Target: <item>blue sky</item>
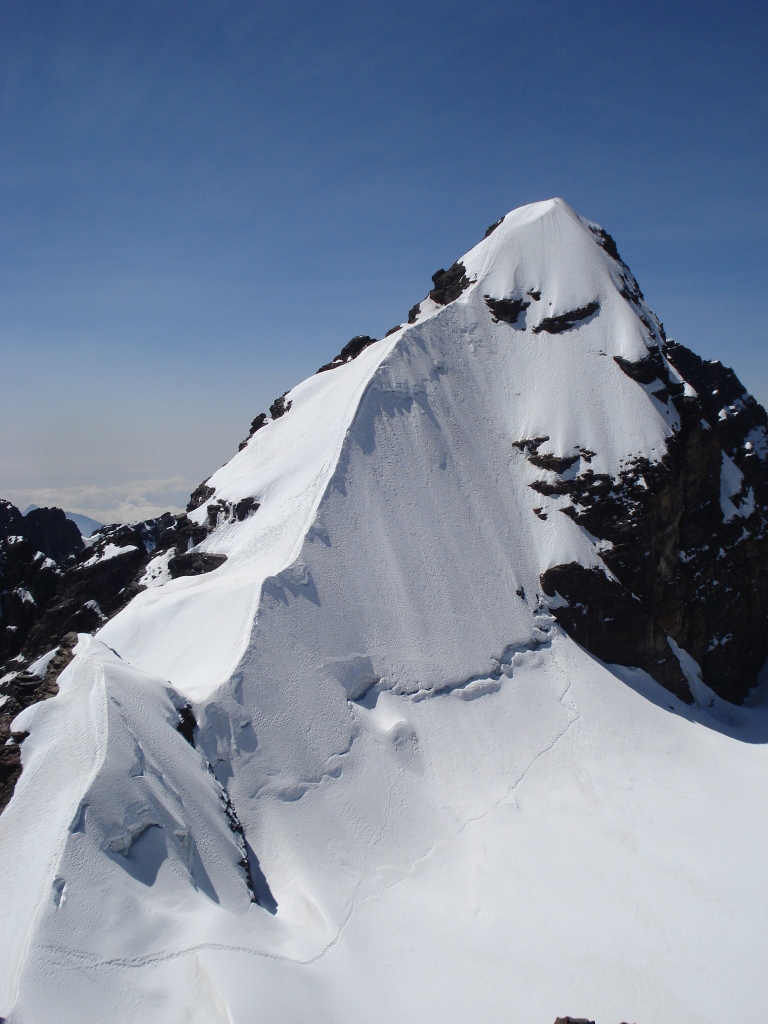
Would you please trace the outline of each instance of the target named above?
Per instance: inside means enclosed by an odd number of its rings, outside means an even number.
[[[5,0],[0,10],[0,238],[0,493],[22,504],[56,502],[94,515],[119,518],[183,504],[190,489],[232,455],[254,415],[362,332],[379,337],[428,291],[431,274],[471,247],[498,216],[523,203],[558,195],[610,230],[669,334],[705,355],[731,364],[759,399],[768,403],[766,136],[768,20],[764,4],[433,2],[267,4],[237,0]]]

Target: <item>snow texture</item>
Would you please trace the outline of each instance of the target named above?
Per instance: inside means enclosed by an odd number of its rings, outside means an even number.
[[[675,423],[674,408],[625,375],[612,357],[638,363],[656,344],[657,320],[643,306],[644,323],[623,296],[619,264],[596,242],[593,228],[559,199],[517,209],[462,259],[470,285],[448,306],[423,300],[416,321],[288,392],[289,411],[252,435],[246,446],[207,482],[214,494],[189,518],[205,523],[209,504],[255,498],[261,507],[245,520],[220,522],[199,548],[228,558],[214,573],[170,579],[161,556],[147,567],[147,588],[93,638],[82,637],[56,698],[23,711],[13,727],[24,732],[23,773],[0,823],[0,1013],[11,1022],[271,1022],[497,1021],[550,1024],[558,1013],[672,1024],[759,1019],[766,1001],[768,883],[762,865],[768,830],[768,713],[763,702],[733,709],[697,683],[695,706],[685,706],[638,670],[604,667],[561,633],[539,590],[540,573],[565,562],[601,567],[599,544],[530,484],[556,475],[533,466],[514,442],[545,437],[537,451],[585,469],[614,476],[633,458],[660,461]],[[742,514],[741,484],[723,460],[723,515]],[[513,324],[492,317],[486,298],[530,301]],[[195,716],[194,746],[177,729],[186,704]],[[535,330],[554,318],[572,327]],[[598,303],[587,317],[567,316]]]

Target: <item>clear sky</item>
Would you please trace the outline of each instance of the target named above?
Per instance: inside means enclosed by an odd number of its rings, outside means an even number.
[[[22,505],[55,503],[102,518],[131,518],[184,504],[190,490],[233,454],[254,415],[336,353],[355,333],[380,336],[429,290],[431,273],[449,264],[481,238],[488,224],[517,205],[558,195],[611,232],[670,336],[731,365],[760,400],[768,403],[767,220],[768,20],[765,3],[498,2],[494,0],[264,3],[250,0],[5,0],[0,7],[0,132],[0,494]]]

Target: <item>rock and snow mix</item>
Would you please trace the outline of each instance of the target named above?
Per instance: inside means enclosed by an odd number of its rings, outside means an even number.
[[[556,199],[515,210],[447,273],[404,325],[381,341],[358,344],[287,394],[231,461],[205,482],[184,527],[189,549],[144,563],[138,595],[92,637],[82,636],[53,699],[25,708],[12,726],[23,739],[23,771],[0,823],[0,1013],[10,1021],[385,1022],[394,1020],[548,1022],[565,1009],[597,1020],[689,1024],[754,1018],[765,1004],[768,892],[761,856],[768,833],[768,716],[754,696],[740,708],[715,695],[718,665],[732,670],[720,692],[743,699],[757,655],[765,656],[765,622],[743,671],[724,628],[713,645],[715,612],[675,620],[643,574],[645,562],[675,561],[667,582],[678,600],[709,579],[704,562],[723,551],[718,573],[763,549],[765,414],[731,395],[704,395],[705,370],[667,341],[609,237]],[[701,489],[696,515],[682,503],[672,528],[663,515],[676,504],[676,479]],[[665,548],[629,551],[627,538],[657,523]],[[589,653],[623,647],[634,656],[608,668]],[[598,622],[573,597],[585,589],[599,604]],[[706,402],[735,409],[721,424]],[[746,613],[732,629],[753,628]]]

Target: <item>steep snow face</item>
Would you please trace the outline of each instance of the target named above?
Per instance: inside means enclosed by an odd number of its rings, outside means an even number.
[[[247,447],[207,481],[216,493],[190,517],[202,523],[212,503],[254,497],[261,503],[257,514],[242,523],[229,523],[214,531],[200,547],[227,555],[228,561],[210,576],[182,578],[142,594],[99,635],[133,664],[166,677],[196,701],[204,699],[229,678],[248,648],[266,580],[292,565],[295,576],[307,562],[302,547],[342,516],[341,534],[356,548],[373,516],[365,563],[350,559],[348,587],[371,565],[398,578],[408,573],[411,599],[423,605],[424,581],[413,568],[420,564],[442,575],[442,587],[430,587],[441,609],[445,600],[460,602],[454,614],[467,623],[499,606],[515,603],[515,591],[524,582],[534,600],[540,573],[556,560],[596,561],[590,540],[562,516],[550,517],[559,504],[530,490],[529,483],[547,474],[531,468],[513,442],[544,437],[540,451],[575,460],[572,473],[586,466],[613,475],[636,456],[660,459],[677,416],[675,409],[648,397],[615,363],[613,355],[636,362],[657,342],[621,295],[616,266],[585,225],[561,199],[517,210],[463,259],[472,283],[453,305],[442,307],[427,299],[416,323],[369,347],[355,361],[309,379],[289,393],[290,412],[253,435]],[[515,324],[495,322],[485,297],[503,299],[512,295],[530,303]],[[560,334],[537,330],[543,322],[597,302],[597,311]],[[463,636],[444,652],[446,671],[471,669]],[[506,642],[499,628],[474,640],[472,656],[487,658]],[[409,612],[400,605],[388,634],[401,642]],[[358,482],[371,493],[340,502],[335,495]],[[511,569],[502,584],[493,567],[498,561]],[[377,598],[367,614],[380,624],[382,609]],[[424,632],[435,637],[440,631],[420,613]],[[479,576],[467,589],[453,583]],[[453,575],[442,572],[449,551]],[[409,653],[423,648],[415,635]],[[337,607],[346,617],[346,599]],[[461,668],[453,661],[461,648]]]
[[[560,632],[538,580],[550,566],[602,566],[603,546],[561,510],[568,498],[529,486],[592,472],[615,476],[639,458],[658,463],[679,420],[667,396],[628,377],[615,358],[634,365],[659,350],[660,326],[640,298],[630,305],[622,293],[636,286],[598,242],[595,230],[559,199],[516,210],[462,260],[468,285],[447,306],[425,299],[413,323],[288,393],[288,412],[254,434],[243,451],[207,481],[214,493],[190,518],[252,498],[260,507],[242,521],[223,514],[199,548],[228,558],[211,574],[168,580],[164,574],[80,649],[53,701],[24,711],[24,773],[0,825],[0,896],[4,949],[0,1012],[18,1024],[45,1019],[240,1022],[443,1020],[550,1021],[561,1013],[684,1024],[753,1017],[764,1003],[766,885],[761,863],[768,783],[765,710],[731,709],[698,687],[709,709],[687,708],[639,671],[608,671]],[[191,746],[175,728],[185,700],[197,722]]]
[[[138,666],[167,677],[192,697],[200,700],[229,678],[248,643],[264,580],[290,565],[295,559],[335,467],[343,441],[375,366],[396,342],[396,336],[373,346],[343,368],[310,378],[290,392],[291,411],[254,435],[247,446],[207,481],[216,494],[189,518],[204,523],[208,507],[215,501],[235,502],[251,496],[261,503],[257,514],[239,522],[224,524],[200,547],[227,555],[227,562],[214,573],[195,577],[182,577],[143,593],[109,625],[102,638]],[[198,638],[194,645],[188,644],[191,636]]]

